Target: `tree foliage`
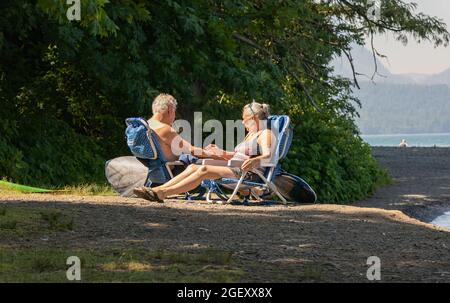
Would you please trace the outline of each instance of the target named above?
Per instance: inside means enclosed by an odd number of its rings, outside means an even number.
[[[271,104],[274,112],[290,114],[296,127],[296,137],[286,165],[289,171],[301,175],[317,189],[321,201],[346,202],[365,196],[372,191],[383,175],[371,157],[369,147],[362,142],[354,123],[356,113],[350,93],[353,84],[350,80],[332,76],[328,63],[334,56],[346,54],[351,62],[351,43],[362,44],[365,36],[387,31],[393,31],[405,43],[408,33],[417,39],[430,40],[437,45],[448,44],[449,36],[444,24],[438,19],[415,13],[414,6],[400,1],[384,0],[381,20],[374,21],[367,17],[368,3],[362,0],[306,1],[280,0],[194,0],[190,1],[176,0],[142,1],[136,0],[81,0],[81,21],[67,21],[65,1],[39,0],[3,0],[1,4],[2,18],[0,22],[0,100],[1,104],[0,175],[35,184],[67,184],[90,180],[102,180],[103,160],[127,153],[123,138],[123,119],[129,116],[147,115],[153,98],[160,92],[170,92],[180,101],[179,118],[191,119],[194,111],[202,111],[205,118],[237,119],[243,105],[253,98]],[[69,166],[65,174],[54,167]]]

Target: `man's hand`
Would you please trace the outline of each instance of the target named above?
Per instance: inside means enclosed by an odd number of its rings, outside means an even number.
[[[225,151],[219,148],[214,144],[210,144],[204,148],[205,151],[219,157],[223,157],[225,155]]]
[[[214,144],[211,144],[207,145],[204,149],[206,150],[215,149],[219,148]]]

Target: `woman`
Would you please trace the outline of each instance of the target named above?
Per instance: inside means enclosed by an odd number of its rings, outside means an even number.
[[[269,115],[269,106],[261,103],[253,102],[243,107],[242,121],[248,133],[243,142],[237,145],[232,152],[223,150],[214,145],[204,148],[218,157],[227,160],[239,160],[244,161],[241,167],[227,167],[208,165],[201,165],[191,164],[181,173],[166,183],[160,186],[152,188],[142,187],[137,188],[133,191],[137,196],[149,200],[159,202],[163,202],[165,198],[171,195],[180,194],[196,188],[203,180],[209,179],[211,180],[223,178],[239,178],[242,173],[260,167],[261,161],[266,161],[270,160],[272,154],[271,145],[274,136],[271,130],[268,129],[266,121]]]

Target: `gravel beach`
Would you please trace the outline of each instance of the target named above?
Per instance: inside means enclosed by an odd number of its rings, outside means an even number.
[[[416,147],[407,148],[387,147],[374,147],[372,150],[373,155],[383,168],[387,169],[390,175],[394,179],[394,184],[379,189],[374,196],[368,199],[354,203],[355,206],[368,207],[373,207],[391,210],[399,210],[411,217],[418,219],[425,222],[430,222],[435,218],[450,210],[450,148]]]
[[[124,248],[165,249],[175,251],[192,251],[211,248],[231,252],[233,263],[247,274],[238,281],[249,282],[371,282],[366,278],[367,260],[370,256],[380,257],[382,266],[382,282],[450,282],[450,231],[426,223],[450,205],[450,150],[437,148],[374,148],[374,155],[383,167],[387,168],[394,179],[394,184],[380,189],[373,197],[347,206],[326,204],[319,205],[275,206],[245,206],[208,204],[204,202],[187,202],[172,200],[163,204],[151,203],[146,200],[106,196],[85,196],[25,194],[19,195],[1,194],[0,205],[21,207],[50,208],[68,211],[75,217],[73,231],[58,233],[46,238],[45,246],[93,249],[108,247]],[[0,237],[0,247],[16,248],[41,246],[43,234],[30,237]]]

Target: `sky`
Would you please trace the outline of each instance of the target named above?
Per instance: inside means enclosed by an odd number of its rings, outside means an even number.
[[[388,34],[375,37],[374,42],[375,48],[381,53],[388,56],[388,60],[381,59],[384,65],[394,74],[410,73],[429,74],[436,74],[450,68],[450,46],[447,47],[441,46],[435,49],[432,43],[425,41],[419,44],[411,38],[406,46],[394,39],[392,35]],[[406,2],[414,2],[418,4],[416,12],[421,12],[444,20],[450,32],[450,0],[403,0]],[[370,45],[367,39],[367,45]]]

